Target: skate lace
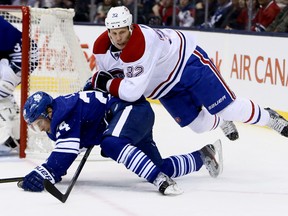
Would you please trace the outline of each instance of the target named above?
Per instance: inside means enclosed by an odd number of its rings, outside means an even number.
[[[273,116],[272,115],[268,124],[268,126],[275,130],[276,131],[280,133],[282,132],[283,128],[287,126],[288,124],[284,119],[278,116],[274,115]]]
[[[236,132],[236,128],[234,124],[233,123],[229,121],[226,121],[220,126],[225,135],[228,135],[234,132]]]
[[[168,179],[169,179],[165,174],[161,173],[160,172],[154,181],[153,183],[158,189],[162,184],[163,182],[167,181],[169,184]]]
[[[206,157],[205,160],[205,164],[206,168],[208,171],[211,177],[216,177],[218,174],[218,165],[215,160],[209,157]]]
[[[159,192],[160,192],[165,195],[177,195],[183,193],[183,190],[180,188],[178,186],[174,180],[170,178],[166,175],[163,173],[159,173],[155,180],[154,180],[153,184],[158,188]]]

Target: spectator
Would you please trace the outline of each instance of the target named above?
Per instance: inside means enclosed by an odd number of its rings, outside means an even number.
[[[21,6],[29,6],[34,7],[36,5],[37,1],[35,0],[13,0],[12,3],[12,5]]]
[[[205,22],[205,4],[206,0],[196,0],[195,7],[195,17],[194,26],[199,26]],[[217,0],[207,0],[209,1],[208,10],[208,14],[207,18],[210,19],[211,16],[215,13],[217,6]]]
[[[178,14],[179,24],[179,26],[186,27],[192,27],[194,23],[195,19],[195,6],[191,0],[180,0],[180,10]]]
[[[137,4],[137,23],[141,24],[145,24],[146,22],[146,17],[144,16],[143,9],[143,5],[138,3]],[[123,2],[122,6],[123,5],[126,6],[133,15],[136,12],[134,11],[135,7],[135,0],[122,0]],[[135,20],[135,17],[134,18]]]
[[[280,8],[281,10],[285,8],[284,7],[288,4],[288,1],[286,0],[275,0],[277,4]]]
[[[75,4],[74,6],[74,1],[68,0],[54,0],[54,4],[53,4],[54,6],[52,7],[65,8],[74,8]]]
[[[227,27],[229,30],[229,27],[233,29],[245,30],[243,29],[249,30],[248,29],[249,15],[248,9],[249,5],[248,7],[249,0],[245,0],[245,4],[241,12],[237,18],[236,23],[229,24],[232,26]],[[259,8],[259,4],[258,0],[252,0],[252,19],[254,19],[256,15]],[[244,25],[244,28],[243,27]]]
[[[146,19],[146,24],[148,21],[149,17],[152,17],[150,16],[154,14],[153,13],[152,9],[155,3],[155,0],[142,0],[143,10],[143,15],[144,15]]]
[[[156,1],[152,8],[152,12],[150,16],[148,18],[147,24],[150,25],[162,25],[162,19],[160,15],[160,7],[162,7],[162,0],[156,0]]]
[[[156,16],[160,17],[160,9],[163,5],[163,4],[162,0],[156,0],[156,2],[152,8],[153,15]]]
[[[153,9],[154,17],[153,17],[155,20],[155,17],[160,17],[161,19],[161,25],[167,26],[171,26],[173,23],[172,24],[173,14],[173,0],[161,0],[153,6],[152,11]],[[178,16],[179,10],[179,9],[177,6],[175,10],[176,14],[174,15]]]
[[[89,6],[90,0],[83,0],[79,1],[75,1],[71,2],[72,3],[67,2],[64,4],[64,8],[66,5],[66,8],[75,8],[75,15],[73,19],[74,21],[79,22],[90,22],[90,15],[89,17],[90,11]]]
[[[99,3],[97,6],[97,12],[95,17],[94,22],[98,24],[104,24],[105,22],[105,20],[107,13],[111,7],[112,5],[112,0],[103,0],[103,2]]]
[[[173,0],[162,0],[162,5],[159,10],[160,16],[162,20],[162,25],[166,26],[170,26],[174,24],[172,22],[173,16]],[[175,10],[176,14],[174,15],[178,16],[179,10],[179,9],[177,6]]]
[[[232,7],[232,2],[229,0],[217,0],[218,4],[218,5],[215,12],[210,19],[211,20],[207,23],[207,27],[205,22],[200,26],[202,27],[217,28],[221,28],[221,24],[222,25],[226,15],[228,14]]]
[[[37,7],[42,8],[50,8],[54,7],[55,3],[55,0],[37,0]]]
[[[254,31],[261,32],[266,31],[266,29],[274,20],[280,11],[281,10],[280,8],[274,0],[258,0],[259,2],[260,7],[255,17],[252,21],[252,25],[251,30]]]
[[[288,3],[276,17],[274,21],[267,27],[266,31],[271,32],[288,32]]]
[[[246,2],[242,0],[232,0],[232,7],[231,9],[225,18],[225,19],[223,22],[222,27],[225,27],[226,30],[236,29],[239,30],[244,30],[248,22],[248,18],[247,7]],[[244,17],[244,19],[241,18]]]
[[[0,0],[0,5],[11,5],[12,3],[12,1],[10,0]]]

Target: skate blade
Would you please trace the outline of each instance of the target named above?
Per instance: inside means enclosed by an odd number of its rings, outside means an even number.
[[[216,140],[213,144],[213,145],[215,148],[215,158],[217,159],[219,167],[219,172],[218,177],[223,171],[223,159],[222,144],[220,139]]]

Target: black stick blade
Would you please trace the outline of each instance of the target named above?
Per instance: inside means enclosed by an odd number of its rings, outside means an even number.
[[[46,190],[56,198],[62,202],[63,203],[65,203],[68,197],[68,196],[65,195],[67,194],[62,194],[49,180],[45,179],[44,180],[44,186]]]
[[[44,188],[52,195],[63,203],[65,203],[69,195],[77,180],[83,167],[86,162],[88,157],[94,146],[90,146],[86,151],[76,171],[66,192],[63,194],[48,180],[45,179],[44,182]]]

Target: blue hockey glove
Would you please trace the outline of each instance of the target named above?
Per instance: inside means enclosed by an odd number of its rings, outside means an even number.
[[[113,77],[109,72],[103,71],[97,71],[92,77],[91,83],[94,90],[98,90],[102,92],[108,92],[107,87],[106,89],[106,85],[108,81],[108,80],[113,79]]]
[[[44,185],[43,183],[44,179],[48,179],[50,182],[54,184],[60,181],[61,181],[61,177],[55,175],[52,169],[47,166],[46,164],[42,164],[41,166],[37,166],[34,170],[24,177],[23,184],[22,182],[21,186],[25,191],[40,192],[44,190]]]

